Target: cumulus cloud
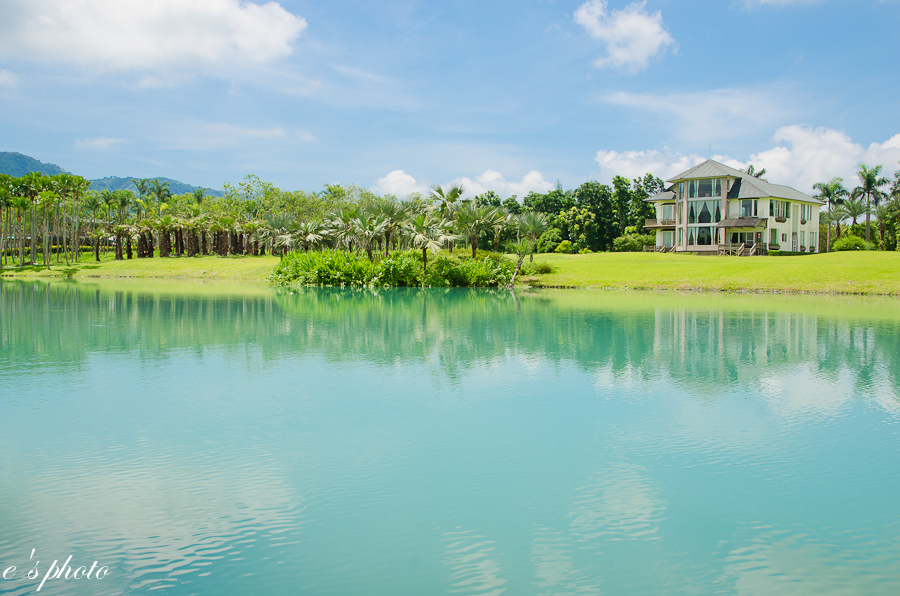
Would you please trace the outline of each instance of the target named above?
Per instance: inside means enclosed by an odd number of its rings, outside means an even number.
[[[106,151],[119,145],[127,141],[127,139],[125,138],[96,137],[98,138],[82,138],[76,139],[74,144],[76,149],[84,149]]]
[[[606,55],[600,57],[593,63],[600,68],[612,67],[633,71],[638,71],[647,68],[650,59],[665,52],[668,48],[675,45],[675,40],[666,29],[660,10],[651,14],[646,11],[646,2],[638,2],[630,4],[621,10],[608,11],[606,0],[589,0],[577,8],[574,18],[592,37],[606,44]]]
[[[13,73],[5,69],[0,69],[0,88],[6,88],[13,89],[17,87],[18,81],[18,77]]]
[[[474,180],[468,177],[454,179],[453,184],[462,184],[465,190],[465,196],[474,196],[482,194],[488,191],[492,191],[504,198],[515,195],[521,198],[531,192],[545,193],[553,189],[554,185],[544,179],[540,171],[534,170],[527,173],[520,182],[507,181],[501,173],[493,170],[487,170],[480,175],[476,176]]]
[[[120,0],[6,0],[3,10],[4,17],[0,23],[0,55],[34,61],[72,63],[102,70],[131,70],[181,68],[268,62],[291,54],[293,41],[307,25],[304,19],[289,12],[276,2],[258,4],[236,0],[142,0],[138,2],[124,2]]]
[[[756,169],[765,168],[770,182],[791,186],[803,192],[812,193],[812,185],[839,176],[844,178],[846,185],[851,187],[857,183],[856,171],[859,164],[884,165],[886,174],[890,175],[900,167],[900,133],[882,142],[873,142],[867,147],[853,141],[846,133],[823,127],[816,128],[802,125],[791,125],[777,129],[772,139],[777,145],[752,155],[745,161],[725,155],[713,155],[713,159],[737,169],[745,169],[751,162]],[[615,174],[633,178],[649,172],[666,179],[706,160],[704,155],[673,152],[667,148],[662,151],[654,150],[616,152],[607,150],[598,151],[595,158],[600,168],[602,181],[609,181]]]
[[[533,191],[543,193],[553,189],[554,185],[544,179],[541,173],[535,170],[528,173],[519,181],[507,181],[501,173],[493,170],[488,170],[473,178],[464,176],[452,180],[449,184],[461,184],[464,189],[464,197],[468,198],[492,191],[504,198],[514,195],[522,197]],[[373,192],[404,197],[414,193],[426,193],[430,190],[428,186],[401,170],[394,170],[376,182],[371,188]]]
[[[384,195],[393,195],[399,197],[407,197],[415,193],[425,194],[429,189],[426,185],[418,183],[414,177],[399,169],[388,173],[384,178],[379,178],[371,190],[377,194]]]

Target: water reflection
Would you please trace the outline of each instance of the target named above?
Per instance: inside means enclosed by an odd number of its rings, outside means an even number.
[[[900,313],[892,300],[550,291],[346,290],[279,291],[197,284],[3,282],[0,291],[0,562],[20,562],[34,546],[48,557],[71,553],[112,565],[116,572],[98,588],[55,585],[42,594],[178,593],[357,594],[868,593],[892,593],[900,576],[896,422],[900,421]],[[33,584],[0,584],[13,594],[33,593]]]

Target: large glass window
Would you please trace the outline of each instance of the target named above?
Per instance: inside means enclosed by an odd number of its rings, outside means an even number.
[[[688,224],[718,223],[721,219],[721,205],[719,200],[707,200],[705,201],[689,201],[688,206]]]
[[[780,201],[770,200],[770,216],[785,218],[789,218],[789,203],[786,201]]]
[[[667,204],[660,207],[660,211],[658,215],[659,219],[666,220],[674,220],[675,218],[674,214],[675,210],[675,206],[672,204]]]
[[[718,178],[706,179],[692,180],[688,181],[689,198],[695,198],[718,197],[722,196],[722,180]]]
[[[693,245],[708,246],[713,244],[716,240],[716,227],[688,227],[688,244]]]
[[[753,199],[745,199],[741,201],[741,217],[756,217],[758,212],[758,204],[757,200]]]

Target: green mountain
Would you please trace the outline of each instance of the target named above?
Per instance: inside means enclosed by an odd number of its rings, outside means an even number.
[[[31,157],[15,152],[0,152],[0,174],[7,174],[18,177],[33,171],[41,172],[46,175],[53,175],[68,172],[55,164],[44,163]],[[91,181],[90,190],[110,190],[127,189],[137,193],[137,189],[128,177],[107,177]],[[159,177],[160,181],[169,182],[171,194],[176,195],[193,192],[197,187],[169,178]],[[224,192],[219,190],[204,188],[206,194],[214,196],[224,196]]]
[[[67,172],[55,164],[47,164],[28,156],[14,152],[0,152],[0,173],[7,174],[18,177],[34,171],[40,172],[46,175],[53,175]]]
[[[137,195],[137,190],[130,178],[116,177],[106,177],[101,179],[90,180],[91,184],[90,189],[99,191],[104,190],[116,190],[123,189],[130,190]],[[178,195],[193,192],[197,187],[175,180],[163,177],[157,178],[162,182],[169,182],[170,190],[173,195]],[[214,189],[204,188],[205,194],[215,196],[224,196],[224,192]]]

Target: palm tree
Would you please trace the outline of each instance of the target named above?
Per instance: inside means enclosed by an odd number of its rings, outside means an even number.
[[[439,184],[435,184],[430,193],[429,197],[440,212],[442,217],[449,220],[451,218],[457,203],[461,198],[464,192],[464,187],[460,184],[455,184],[446,189]],[[452,254],[453,251],[453,241],[449,241],[449,249]]]
[[[440,251],[444,243],[458,240],[459,236],[449,233],[447,221],[436,216],[434,211],[428,210],[415,216],[406,223],[406,228],[411,238],[411,242],[414,247],[422,249],[423,261],[423,271],[427,273],[427,252],[431,251],[434,255]]]
[[[857,198],[862,196],[866,196],[866,241],[870,243],[870,210],[873,202],[876,206],[885,195],[880,189],[891,182],[885,177],[881,176],[882,165],[880,165],[869,168],[864,164],[860,164],[857,174],[860,180],[861,184],[855,188],[852,193],[853,198]]]
[[[859,218],[866,214],[868,220],[869,210],[867,204],[863,202],[861,198],[853,197],[849,198],[839,207],[843,215],[842,219],[848,218],[852,218],[852,226],[856,226],[858,218]]]
[[[843,186],[843,179],[840,177],[834,177],[828,182],[824,183],[820,182],[813,185],[813,188],[820,192],[814,197],[826,203],[828,215],[831,215],[833,206],[842,204],[849,195],[849,191]],[[831,222],[827,222],[827,237],[826,252],[830,251],[831,241]]]
[[[884,204],[876,206],[875,211],[876,220],[879,230],[880,244],[882,251],[884,248],[886,225],[887,221],[893,217],[894,213],[894,204]]]
[[[510,222],[511,214],[505,207],[501,206],[499,207],[494,207],[488,219],[488,223],[493,232],[493,242],[494,252],[499,251],[500,238],[503,231]]]
[[[385,256],[389,255],[391,240],[396,239],[409,215],[409,209],[407,204],[401,203],[395,199],[391,198],[385,198],[379,200],[374,204],[373,211],[376,215],[382,218],[384,222],[384,240]]]
[[[534,244],[528,239],[520,239],[514,242],[510,242],[507,246],[510,251],[518,256],[517,264],[512,277],[507,287],[511,291],[514,286],[515,280],[521,269],[526,255],[533,255],[534,249]]]
[[[351,221],[352,232],[358,244],[367,254],[370,261],[373,261],[373,251],[375,244],[383,235],[386,224],[386,220],[381,216],[362,211],[359,217],[355,218]]]
[[[751,163],[746,170],[741,170],[749,175],[767,182],[766,178],[762,178],[766,173],[766,169],[764,168],[756,172],[754,167]]]
[[[532,253],[529,257],[533,262],[533,252],[536,246],[537,240],[549,226],[549,222],[545,214],[533,211],[526,211],[516,216],[516,222],[520,237],[523,237],[530,241],[532,246]]]

